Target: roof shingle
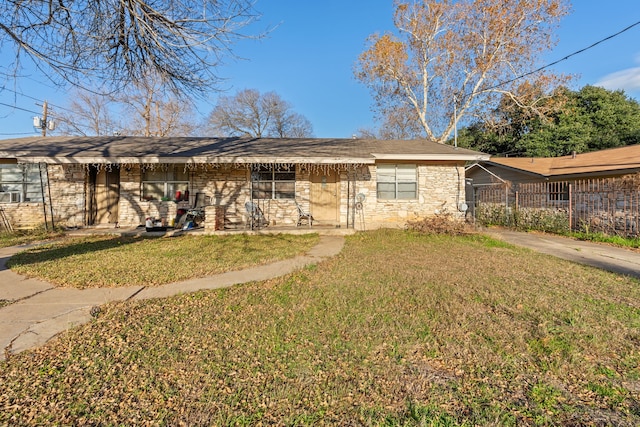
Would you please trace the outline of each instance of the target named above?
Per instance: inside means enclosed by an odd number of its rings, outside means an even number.
[[[309,163],[373,163],[376,158],[428,160],[488,160],[488,155],[474,151],[440,144],[424,140],[400,141],[312,138],[303,139],[168,137],[88,137],[73,136],[69,137],[37,137],[0,140],[0,158],[18,158],[24,161],[63,162],[89,163],[94,162],[170,162],[241,163],[270,162]]]
[[[599,172],[614,172],[640,168],[640,144],[592,152],[552,158],[502,158],[492,157],[487,163],[516,169],[548,177],[566,175],[574,175]]]

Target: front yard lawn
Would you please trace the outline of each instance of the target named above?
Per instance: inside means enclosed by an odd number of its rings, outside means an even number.
[[[555,425],[640,425],[640,282],[514,247],[480,236],[455,237],[426,235],[401,231],[382,230],[349,236],[343,252],[328,261],[278,279],[157,300],[135,301],[107,305],[92,322],[68,332],[44,347],[17,355],[0,364],[0,425],[372,425],[398,426]]]
[[[164,238],[134,237],[107,235],[100,235],[78,238],[70,238],[35,247],[17,254],[10,258],[7,264],[13,271],[28,277],[37,277],[57,285],[80,288],[130,286],[155,286],[273,262],[303,254],[319,241],[318,234],[292,235],[285,234],[250,236],[245,233],[225,236],[184,236]]]
[[[61,237],[63,232],[55,231],[46,231],[43,229],[36,229],[34,230],[19,230],[12,232],[4,231],[0,231],[0,247],[7,247],[44,241]]]

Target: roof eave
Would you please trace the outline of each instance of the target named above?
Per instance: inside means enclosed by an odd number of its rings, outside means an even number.
[[[567,179],[565,180],[591,177],[610,176],[624,175],[638,173],[640,168],[632,168],[616,169],[607,169],[586,171],[582,172],[560,173],[554,173],[549,175],[548,178],[556,180],[561,179]]]
[[[59,157],[21,157],[20,161],[26,163],[69,164],[185,164],[258,164],[262,163],[266,164],[277,163],[304,164],[324,164],[328,165],[333,164],[374,164],[374,158],[331,158],[309,157],[205,157],[201,156],[187,157],[164,157],[156,156],[134,157],[71,157],[61,156]]]
[[[458,153],[444,154],[392,154],[372,153],[373,157],[378,160],[403,160],[426,161],[485,161],[489,160],[490,156],[489,154],[479,153],[464,153],[456,154]]]
[[[506,169],[519,172],[522,173],[544,178],[548,178],[549,176],[548,174],[537,172],[513,166],[511,166],[503,164],[490,161],[488,161],[487,164],[488,165],[496,167],[500,167]]]

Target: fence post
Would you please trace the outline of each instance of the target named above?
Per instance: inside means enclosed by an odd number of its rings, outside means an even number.
[[[572,185],[570,182],[568,186],[569,210],[569,231],[570,233],[573,229],[573,214],[572,216],[573,210],[573,206],[572,189]]]
[[[517,217],[518,219],[517,213],[519,206],[519,192],[517,189],[515,192],[515,198],[514,202],[513,215],[512,214],[513,220],[513,225],[516,226],[517,226]]]

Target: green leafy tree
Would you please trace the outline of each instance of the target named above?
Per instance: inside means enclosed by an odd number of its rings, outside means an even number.
[[[556,91],[553,96],[543,101],[545,113],[538,115],[533,115],[508,100],[503,100],[494,116],[501,117],[500,126],[487,122],[478,122],[460,131],[459,145],[466,147],[476,149],[492,154],[501,155],[505,154],[526,156],[551,157],[598,150],[640,143],[640,104],[622,91],[613,91],[593,86],[586,86],[576,92],[563,88]]]
[[[495,154],[510,155],[514,154],[516,149],[514,143],[513,138],[511,134],[505,133],[501,134],[496,131],[487,131],[482,123],[475,123],[458,131],[458,139],[457,144],[459,147],[471,149],[486,153]]]

